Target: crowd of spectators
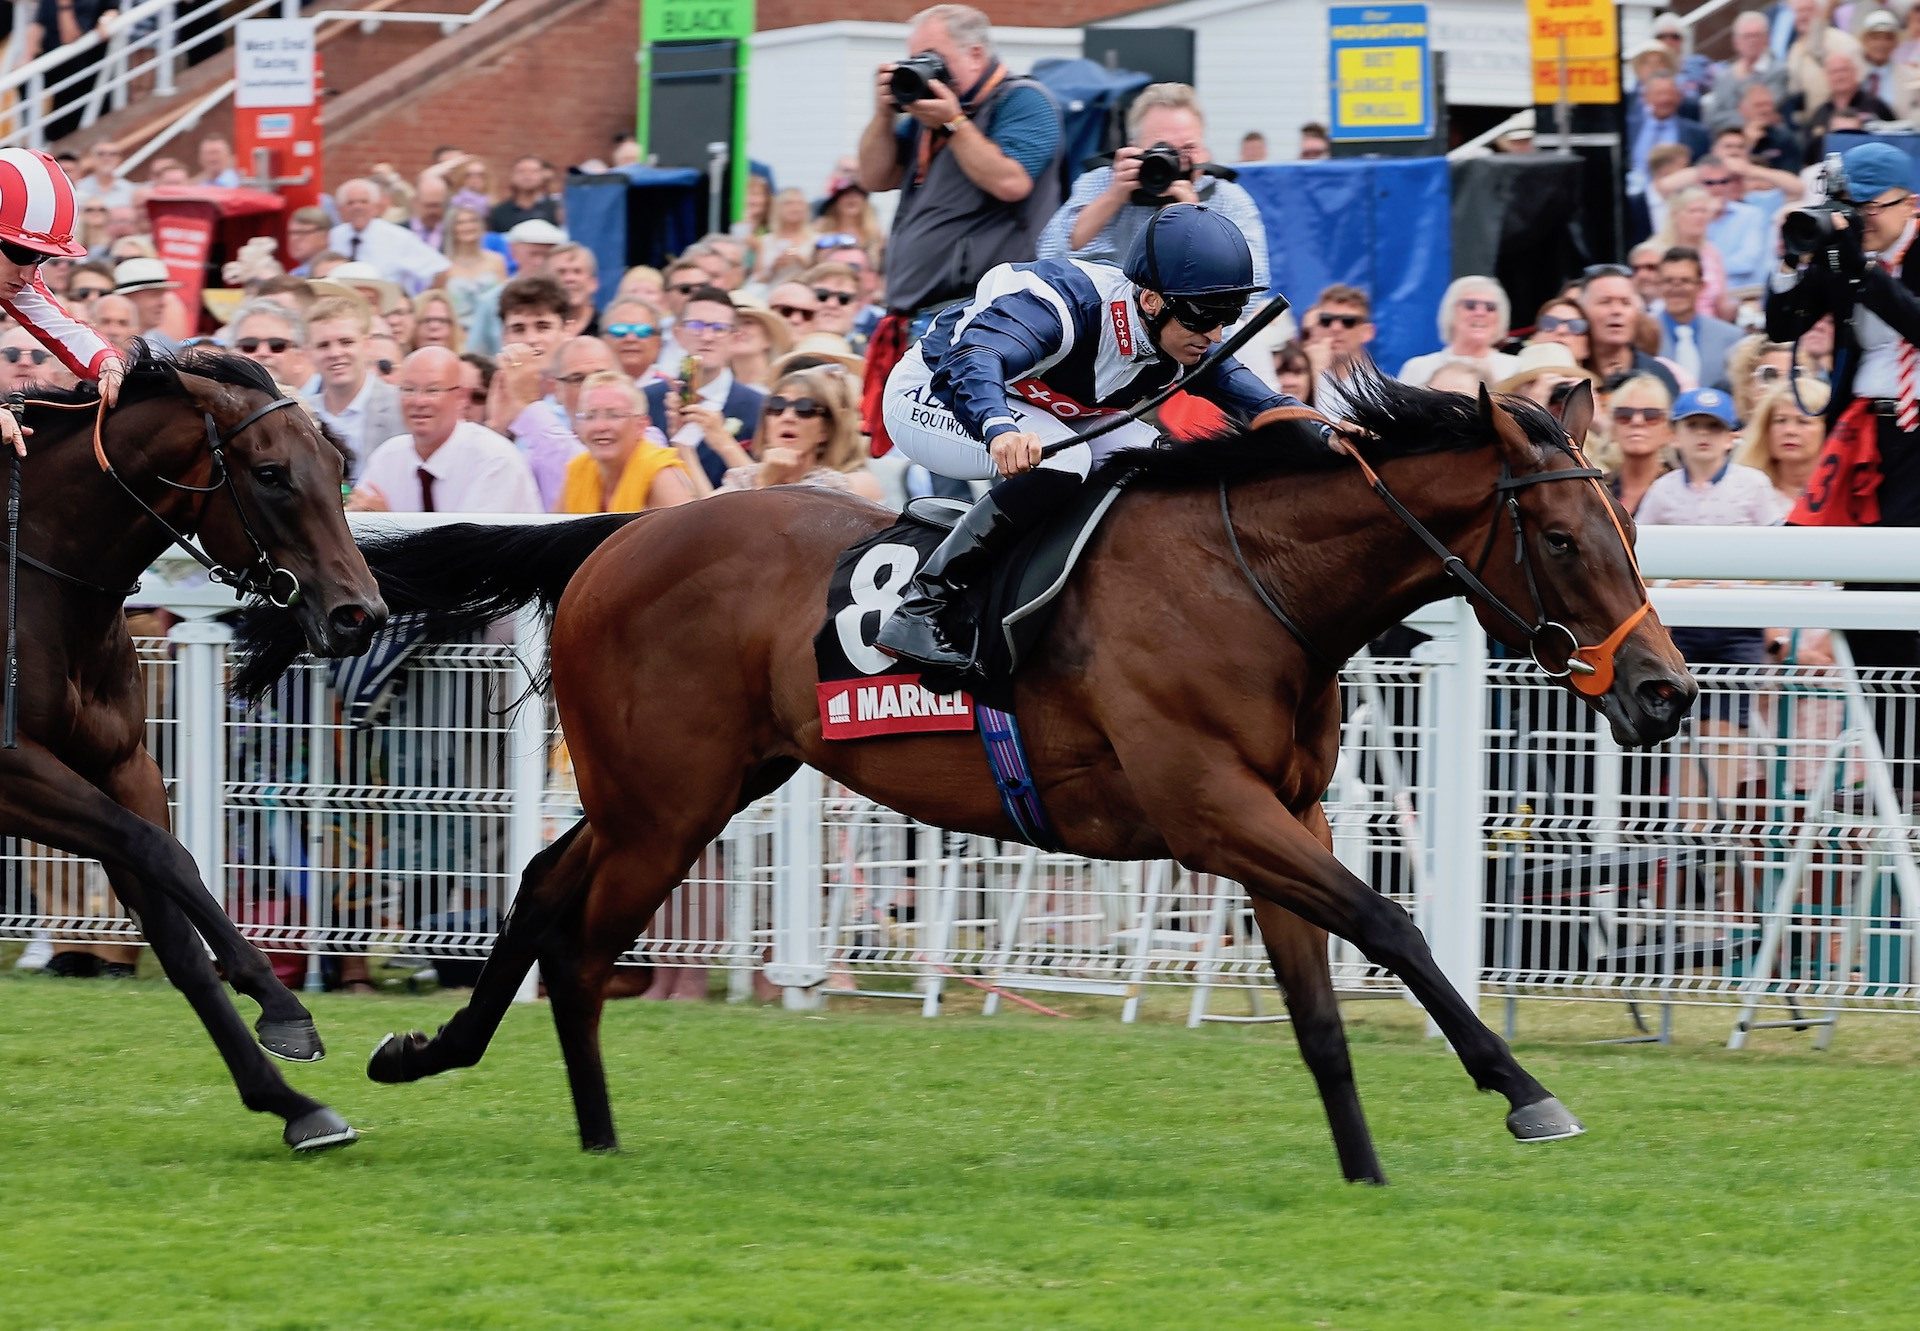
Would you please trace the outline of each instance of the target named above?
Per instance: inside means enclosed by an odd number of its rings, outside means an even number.
[[[940,4],[913,19],[906,53],[938,53],[951,77],[903,108],[892,99],[890,63],[875,71],[873,113],[855,148],[813,192],[752,175],[740,222],[604,285],[592,251],[569,238],[556,168],[532,155],[504,165],[447,145],[412,179],[381,163],[290,218],[283,243],[250,245],[226,275],[240,295],[213,341],[260,361],[351,447],[350,510],[597,513],[694,503],[716,492],[797,482],[900,503],[918,493],[968,494],[966,486],[886,458],[876,390],[913,339],[996,264],[1048,256],[1116,262],[1157,207],[1174,200],[1210,202],[1245,232],[1264,283],[1268,234],[1250,195],[1213,165],[1203,104],[1193,87],[1155,83],[1135,98],[1113,160],[1063,182],[1061,117],[1048,92],[1000,64],[984,13]],[[1731,57],[1714,63],[1687,52],[1683,26],[1664,15],[1630,61],[1625,167],[1634,233],[1622,262],[1596,262],[1536,309],[1518,311],[1492,276],[1459,276],[1433,312],[1432,350],[1387,369],[1405,381],[1470,393],[1484,386],[1551,406],[1585,383],[1598,399],[1590,445],[1619,501],[1644,522],[1779,522],[1803,493],[1824,440],[1836,336],[1831,318],[1814,321],[1793,345],[1766,338],[1765,303],[1784,211],[1817,198],[1826,137],[1910,111],[1920,86],[1920,3],[1897,13],[1860,5],[1794,0],[1734,20]],[[73,162],[88,258],[47,263],[44,280],[116,345],[192,343],[198,314],[183,307],[143,225],[145,192],[156,184],[223,181],[233,173],[231,148],[209,135],[189,167],[161,158],[138,185],[122,178],[117,146],[102,140]],[[1242,357],[1274,385],[1335,416],[1377,333],[1369,291],[1339,284],[1291,295],[1300,311]],[[0,333],[0,379],[57,381],[63,371],[17,329]],[[1759,660],[1772,639],[1724,634],[1689,644],[1700,659]],[[1173,184],[1151,199],[1139,188],[1142,152],[1169,145],[1181,160]],[[1307,124],[1298,135],[1300,161],[1329,156],[1326,129]],[[1237,161],[1266,160],[1267,138],[1252,132],[1238,143]],[[899,191],[886,223],[873,197]],[[1524,152],[1531,137],[1516,131],[1499,146]],[[1162,425],[1185,432],[1177,405]]]

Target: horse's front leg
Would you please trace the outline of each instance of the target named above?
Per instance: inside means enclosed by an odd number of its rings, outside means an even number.
[[[1195,870],[1223,875],[1242,883],[1251,892],[1357,945],[1368,958],[1399,976],[1440,1027],[1478,1088],[1499,1092],[1509,1101],[1508,1128],[1522,1141],[1552,1140],[1585,1131],[1579,1121],[1518,1063],[1505,1043],[1483,1023],[1443,975],[1425,940],[1406,911],[1345,869],[1300,821],[1293,817],[1254,773],[1241,769],[1185,782],[1178,806],[1157,822],[1180,861]]]

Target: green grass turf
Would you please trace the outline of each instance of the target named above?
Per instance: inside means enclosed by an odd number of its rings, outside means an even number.
[[[581,1155],[545,1007],[516,1010],[481,1068],[398,1089],[364,1082],[362,1060],[381,1032],[444,1021],[457,997],[320,997],[313,1003],[332,1057],[290,1077],[343,1110],[365,1135],[350,1150],[296,1159],[279,1144],[278,1121],[246,1114],[180,998],[161,985],[4,977],[0,987],[0,1328],[987,1328],[1771,1328],[1920,1326],[1919,1026],[1910,1018],[1849,1017],[1825,1055],[1803,1033],[1767,1033],[1738,1055],[1717,1048],[1726,1013],[1688,1015],[1675,1048],[1582,1046],[1580,1039],[1623,1029],[1620,1007],[1527,1005],[1519,1055],[1592,1129],[1581,1140],[1524,1148],[1507,1138],[1500,1100],[1474,1094],[1455,1061],[1398,1001],[1349,1007],[1360,1085],[1393,1187],[1360,1189],[1340,1182],[1320,1107],[1284,1027],[1184,1029],[1170,1021],[1184,1000],[1156,994],[1146,1023],[1122,1028],[1104,1003],[1070,1024],[1019,1014],[982,1019],[970,992],[934,1023],[894,1005],[843,1005],[825,1015],[695,1004],[611,1004],[604,1027],[622,1155]]]

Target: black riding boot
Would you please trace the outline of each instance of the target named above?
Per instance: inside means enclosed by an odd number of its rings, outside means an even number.
[[[1028,531],[1068,500],[1082,482],[1076,473],[1037,468],[996,486],[961,518],[905,590],[903,602],[883,624],[875,640],[877,647],[895,657],[942,673],[963,674],[973,666],[976,626],[965,621],[953,603],[954,594],[977,585],[984,574]]]

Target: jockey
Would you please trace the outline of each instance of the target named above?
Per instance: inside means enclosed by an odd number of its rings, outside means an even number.
[[[88,252],[72,235],[78,207],[66,173],[44,152],[16,147],[0,149],[0,307],[53,353],[78,378],[97,381],[101,396],[109,407],[115,404],[126,367],[120,353],[92,328],[70,315],[39,278],[39,266],[50,257],[83,258]],[[12,411],[0,410],[0,445],[25,456],[24,429]]]
[[[957,643],[946,622],[946,597],[975,583],[1022,535],[1070,500],[1096,463],[1118,449],[1155,445],[1157,430],[1137,420],[1042,460],[1042,449],[1153,395],[1207,355],[1258,289],[1246,238],[1224,215],[1199,204],[1174,204],[1159,210],[1136,241],[1123,268],[1066,258],[1002,265],[985,274],[972,301],[943,312],[887,379],[883,412],[887,432],[904,455],[933,472],[960,479],[1010,478],[974,505],[927,561],[877,635],[876,645],[897,658],[958,674],[972,665],[971,643]],[[1304,405],[1270,388],[1235,359],[1184,385],[1243,423],[1271,408]]]

